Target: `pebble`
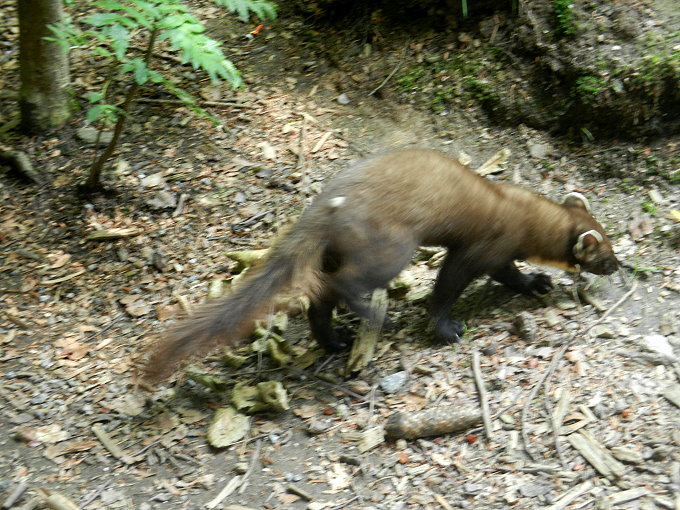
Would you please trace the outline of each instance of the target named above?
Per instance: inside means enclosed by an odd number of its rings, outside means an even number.
[[[598,324],[593,327],[590,331],[591,336],[600,338],[604,338],[609,339],[614,338],[615,334],[613,330],[607,325],[603,324]]]
[[[76,134],[77,137],[86,143],[91,144],[95,144],[97,141],[98,136],[99,138],[99,144],[108,144],[112,139],[113,135],[113,131],[100,131],[92,127],[84,127],[77,129]]]
[[[401,389],[408,379],[408,373],[404,371],[400,371],[385,377],[380,380],[379,385],[382,390],[386,393],[390,394],[395,393]]]
[[[343,93],[337,97],[337,102],[342,105],[346,105],[350,103],[351,101],[347,94]]]
[[[643,345],[649,350],[668,358],[669,360],[677,361],[677,358],[670,343],[666,337],[662,335],[654,334],[644,336],[642,340]]]

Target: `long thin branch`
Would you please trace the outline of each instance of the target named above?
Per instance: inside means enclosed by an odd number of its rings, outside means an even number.
[[[472,353],[472,366],[475,382],[478,390],[481,409],[484,427],[487,438],[488,441],[492,441],[493,433],[492,423],[490,417],[490,413],[486,389],[484,383],[481,371],[480,355],[479,351],[475,350]]]
[[[632,295],[637,288],[638,283],[636,279],[629,290],[601,316],[582,333],[574,332],[553,357],[550,364],[539,379],[539,380],[532,388],[523,406],[521,414],[521,434],[525,450],[527,454],[532,460],[536,461],[536,456],[530,448],[529,443],[528,433],[526,428],[528,415],[530,406],[541,387],[545,385],[550,377],[556,369],[566,351],[572,344],[579,335],[586,335],[596,326],[605,320],[609,315]],[[558,434],[558,430],[553,430],[553,434]]]
[[[101,188],[101,174],[105,164],[113,154],[118,144],[118,142],[123,132],[124,126],[127,119],[130,106],[136,96],[140,85],[135,79],[128,89],[123,102],[120,108],[124,114],[119,116],[116,122],[111,140],[106,148],[93,164],[90,169],[89,175],[82,188],[87,191],[94,191]],[[145,55],[144,62],[147,67],[153,54],[153,51],[159,28],[154,28],[151,33],[147,50]]]

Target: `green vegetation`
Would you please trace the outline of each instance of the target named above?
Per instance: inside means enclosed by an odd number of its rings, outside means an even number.
[[[574,20],[573,5],[574,0],[554,0],[553,4],[557,28],[557,33],[562,36],[568,36],[576,34],[576,25]]]
[[[113,155],[123,131],[130,107],[142,86],[156,86],[177,97],[196,115],[211,118],[208,114],[196,104],[196,100],[173,79],[172,71],[152,69],[157,44],[165,44],[169,50],[178,52],[182,63],[205,71],[212,81],[226,81],[236,88],[242,84],[240,74],[231,61],[225,58],[218,42],[205,35],[205,28],[189,11],[188,7],[180,0],[102,0],[91,3],[95,12],[81,21],[89,28],[82,29],[73,22],[50,27],[56,37],[50,39],[60,43],[66,52],[71,47],[88,48],[93,58],[107,63],[112,72],[100,90],[90,94],[87,99],[92,105],[87,114],[87,120],[104,128],[114,126],[112,140],[91,166],[87,180],[81,188],[85,193],[102,190],[101,175],[104,165]],[[243,21],[247,21],[251,14],[263,19],[276,17],[276,6],[267,0],[215,0],[216,3],[235,13]],[[113,96],[111,89],[120,81],[127,84],[122,103],[114,104],[108,99]]]
[[[641,204],[641,209],[646,212],[654,216],[657,212],[657,208],[652,202],[648,201],[643,201]]]
[[[607,82],[603,79],[593,76],[583,76],[576,79],[575,84],[572,90],[572,95],[586,105],[590,105],[596,103],[598,98],[607,88]]]
[[[478,104],[488,111],[493,111],[498,105],[500,99],[492,84],[501,76],[501,64],[498,60],[485,58],[485,56],[492,55],[500,60],[501,56],[491,48],[480,47],[463,50],[457,53],[430,56],[420,63],[402,72],[397,79],[397,86],[402,93],[410,94],[416,91],[427,96],[432,111],[438,114],[455,105],[466,106],[473,102]],[[486,79],[487,76],[494,79]]]

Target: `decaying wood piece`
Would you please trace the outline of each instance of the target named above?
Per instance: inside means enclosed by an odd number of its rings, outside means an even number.
[[[583,430],[568,436],[568,440],[573,447],[601,474],[613,482],[617,482],[625,473],[625,467],[621,462],[617,461],[607,448],[600,443],[587,431]]]
[[[391,439],[403,438],[408,439],[413,439],[430,436],[443,435],[468,429],[477,425],[482,421],[482,414],[479,410],[464,409],[458,406],[443,406],[414,412],[400,412],[390,415],[385,426],[386,436]]]
[[[386,314],[387,308],[387,291],[384,289],[377,289],[373,291],[370,306],[370,317],[367,319],[362,319],[358,333],[351,350],[346,367],[348,373],[355,373],[364,369],[372,359],[375,353],[375,350]]]
[[[563,495],[553,504],[546,508],[546,510],[563,510],[579,497],[593,489],[594,485],[591,480],[588,480],[571,489]]]
[[[680,384],[676,384],[667,388],[662,394],[662,395],[673,404],[678,407],[680,407]]]
[[[113,457],[121,461],[126,464],[133,464],[136,460],[131,456],[122,451],[122,450],[105,431],[100,423],[95,423],[92,427],[92,431],[97,438]]]
[[[39,489],[39,493],[44,500],[44,505],[51,510],[78,510],[79,508],[72,500],[61,494],[47,489]]]
[[[384,442],[385,434],[385,430],[381,427],[372,427],[362,432],[357,448],[362,453],[364,453]]]
[[[26,153],[22,151],[0,151],[0,165],[6,166],[19,177],[25,180],[33,182],[35,184],[41,185],[45,183],[45,177],[33,167],[30,159]]]
[[[238,475],[232,478],[225,486],[215,498],[206,504],[205,503],[205,508],[210,509],[214,509],[218,507],[222,502],[225,499],[235,491],[240,485],[242,480],[242,476]]]

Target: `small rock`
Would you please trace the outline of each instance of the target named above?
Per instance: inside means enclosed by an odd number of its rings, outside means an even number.
[[[609,449],[613,456],[620,461],[635,464],[639,464],[644,461],[643,457],[640,451],[632,449],[627,447],[616,446]]]
[[[644,336],[642,340],[643,345],[649,350],[658,354],[670,360],[677,361],[675,354],[671,345],[666,337],[662,335],[653,334]]]
[[[529,143],[528,146],[529,152],[531,157],[538,159],[542,159],[548,156],[553,152],[552,148],[549,144],[533,143]]]
[[[325,432],[331,428],[332,424],[330,420],[315,420],[310,422],[307,429],[309,433],[313,435],[317,435]]]
[[[562,320],[558,314],[553,310],[549,310],[544,314],[544,318],[548,326],[552,328],[556,326],[562,322]]]
[[[352,391],[358,394],[362,395],[366,395],[371,389],[371,385],[366,382],[367,381],[361,380],[352,380],[347,383],[348,388]]]
[[[336,99],[338,103],[342,105],[346,105],[350,103],[351,101],[347,94],[343,93],[342,93]]]
[[[151,198],[146,201],[147,205],[148,205],[154,209],[159,209],[172,208],[176,207],[177,201],[175,195],[171,193],[164,191],[159,191]]]
[[[244,474],[248,471],[249,465],[247,462],[239,462],[234,465],[234,471],[238,474]]]
[[[603,324],[598,324],[593,327],[590,331],[591,336],[600,338],[604,338],[609,339],[614,338],[615,334],[613,330],[607,325]]]
[[[408,373],[404,371],[400,371],[383,378],[379,383],[380,388],[386,393],[390,394],[395,393],[401,389],[404,385],[408,379]]]
[[[99,136],[99,143],[104,145],[110,143],[112,139],[113,135],[112,131],[100,131],[95,128],[91,127],[81,127],[76,132],[76,136],[80,139],[86,143],[91,144],[97,143],[97,139]]]
[[[147,187],[154,187],[159,185],[164,182],[163,176],[160,171],[155,173],[141,178],[140,182],[142,186]]]
[[[531,482],[519,486],[519,492],[523,495],[521,496],[532,498],[540,495],[544,495],[550,492],[553,487],[551,483],[545,482]]]
[[[659,326],[659,331],[662,335],[667,336],[675,334],[678,332],[678,328],[674,312],[667,312],[660,317]]]

